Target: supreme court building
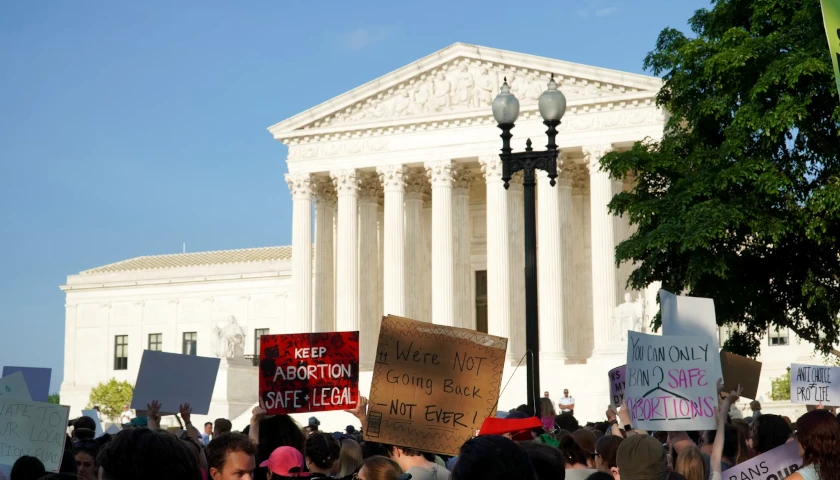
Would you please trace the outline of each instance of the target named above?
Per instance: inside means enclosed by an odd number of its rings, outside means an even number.
[[[212,327],[232,315],[248,334],[246,353],[256,353],[260,334],[361,330],[362,392],[367,393],[381,316],[395,314],[438,324],[470,328],[509,338],[507,379],[514,378],[498,403],[502,410],[524,403],[525,368],[514,369],[525,353],[523,186],[515,176],[508,190],[503,189],[499,153],[501,141],[490,107],[505,77],[522,104],[512,143],[519,152],[530,137],[539,149],[547,138],[536,104],[552,73],[569,103],[555,142],[561,151],[555,188],[543,174],[537,183],[538,299],[543,388],[558,397],[565,387],[575,395],[580,419],[600,419],[607,404],[607,370],[624,363],[628,317],[644,329],[656,311],[656,285],[639,292],[624,288],[631,266],[615,266],[615,246],[632,233],[626,220],[609,214],[607,206],[614,194],[630,187],[629,180],[615,181],[599,168],[599,160],[608,151],[626,149],[638,140],[661,138],[667,115],[654,101],[662,82],[656,78],[495,49],[457,43],[270,127],[272,137],[288,146],[287,181],[293,203],[292,246],[141,257],[89,270],[68,277],[65,365],[62,399],[76,410],[85,404],[91,386],[112,377],[133,381],[144,348],[212,356],[209,339]],[[776,376],[791,360],[809,355],[808,347],[781,356],[777,368],[765,362],[765,374]],[[251,409],[244,403],[230,413],[235,428],[244,426]],[[769,380],[762,379],[762,391],[769,390]]]

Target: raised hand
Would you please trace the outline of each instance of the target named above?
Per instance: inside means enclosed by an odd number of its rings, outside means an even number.
[[[346,410],[349,414],[350,413],[360,420],[367,417],[367,409],[368,401],[365,397],[360,395],[357,404],[355,408]]]
[[[190,423],[190,418],[192,411],[192,410],[189,403],[184,403],[179,406],[179,410],[181,417],[184,421],[186,423]]]
[[[610,405],[608,407],[606,411],[606,416],[609,422],[616,420],[616,414],[617,416],[615,409]]]
[[[252,421],[259,421],[265,418],[266,414],[267,414],[266,410],[262,405],[258,405],[252,409]]]
[[[160,409],[160,404],[157,400],[153,400],[150,404],[147,404],[147,418],[157,421],[159,421],[160,417],[159,413]]]
[[[740,397],[743,392],[743,389],[739,383],[734,391],[733,389],[728,395],[724,401],[731,406],[733,404],[738,401]],[[728,413],[728,408],[727,411]]]

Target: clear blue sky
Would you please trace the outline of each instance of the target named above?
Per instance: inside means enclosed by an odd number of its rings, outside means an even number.
[[[705,0],[565,0],[558,2],[440,1],[314,1],[258,0],[242,2],[223,0],[103,0],[53,1],[11,0],[0,2],[0,315],[0,364],[53,367],[52,391],[58,391],[63,371],[64,295],[58,288],[71,273],[131,257],[179,252],[183,241],[193,251],[289,244],[291,200],[284,180],[286,149],[265,130],[268,126],[458,41],[640,73],[643,59],[663,27],[685,28],[692,11],[709,5]]]

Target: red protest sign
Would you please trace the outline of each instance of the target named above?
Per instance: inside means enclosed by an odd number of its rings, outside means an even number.
[[[260,338],[259,394],[269,414],[279,414],[337,410],[355,408],[358,397],[359,365],[359,332],[345,332],[275,335],[265,335]]]

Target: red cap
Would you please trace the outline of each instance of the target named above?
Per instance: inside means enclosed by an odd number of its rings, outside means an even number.
[[[505,419],[494,417],[487,417],[484,421],[479,431],[479,435],[498,435],[509,434],[514,435],[521,432],[530,432],[530,430],[543,427],[541,420],[536,417],[531,417],[523,419]]]
[[[282,446],[274,450],[267,461],[260,463],[260,467],[266,467],[275,474],[288,477],[309,477],[309,473],[304,471],[304,459],[301,453],[297,449],[287,446]]]

